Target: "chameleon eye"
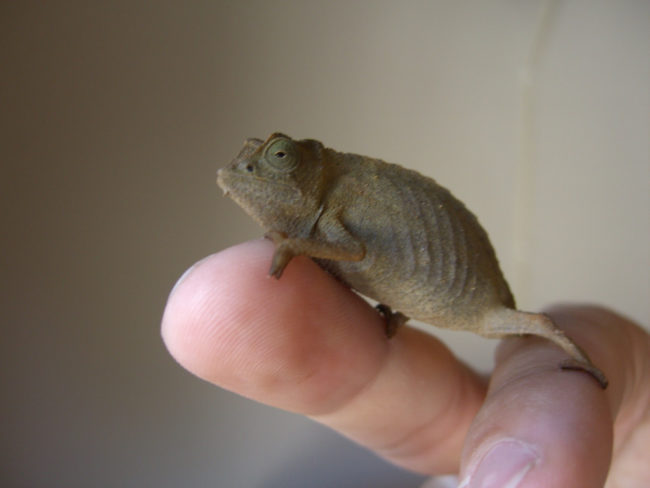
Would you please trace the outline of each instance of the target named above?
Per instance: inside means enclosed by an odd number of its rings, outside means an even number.
[[[279,138],[271,143],[268,147],[265,156],[266,161],[276,170],[283,172],[289,172],[296,168],[298,164],[298,156],[296,148],[292,140],[284,138]]]

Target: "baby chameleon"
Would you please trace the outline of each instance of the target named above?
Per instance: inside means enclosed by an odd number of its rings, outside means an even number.
[[[377,159],[335,151],[314,140],[295,140],[276,132],[265,141],[250,138],[229,166],[218,171],[217,181],[220,187],[263,227],[276,246],[269,273],[277,279],[294,256],[307,255],[352,289],[379,302],[378,309],[386,321],[386,331],[389,336],[410,316],[421,321],[452,329],[471,331],[488,338],[498,338],[510,335],[532,334],[546,338],[562,348],[571,357],[561,368],[587,371],[605,388],[608,382],[604,374],[592,364],[588,356],[545,315],[518,311],[486,233],[472,213],[446,189],[419,173]]]

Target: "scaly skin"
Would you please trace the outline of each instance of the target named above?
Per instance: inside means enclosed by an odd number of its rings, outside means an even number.
[[[270,273],[278,279],[293,256],[308,255],[338,279],[360,293],[380,302],[379,311],[385,317],[389,336],[408,316],[442,327],[473,332],[486,337],[495,338],[511,335],[534,334],[550,340],[562,348],[571,358],[561,367],[589,372],[604,389],[608,382],[602,372],[593,365],[585,353],[544,315],[518,311],[487,235],[474,215],[446,189],[440,186],[432,179],[397,165],[368,157],[334,151],[313,140],[296,141],[276,132],[266,140],[248,139],[240,153],[228,167],[219,170],[217,181],[220,187],[263,227],[276,246]]]

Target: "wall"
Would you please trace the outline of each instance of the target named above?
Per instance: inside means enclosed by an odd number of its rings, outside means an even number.
[[[167,294],[182,271],[200,257],[261,233],[254,224],[215,188],[215,172],[236,154],[244,138],[281,130],[295,137],[314,137],[338,149],[381,157],[422,171],[450,188],[473,209],[489,232],[522,307],[535,310],[554,301],[595,300],[649,325],[650,61],[650,2],[561,2],[296,2],[4,2],[0,7],[0,181],[2,298],[0,480],[6,487],[145,486],[283,486],[417,486],[419,478],[394,468],[322,427],[301,418],[262,406],[194,379],[170,359],[159,337],[159,321]],[[494,344],[465,334],[431,330],[445,338],[462,357],[483,370],[489,368]]]

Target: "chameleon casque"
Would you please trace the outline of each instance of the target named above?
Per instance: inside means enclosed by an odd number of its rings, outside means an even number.
[[[389,336],[409,317],[445,328],[470,331],[489,338],[528,334],[544,337],[562,348],[571,357],[561,368],[588,371],[604,389],[608,383],[604,374],[594,366],[586,354],[545,315],[516,310],[514,298],[502,273],[487,234],[473,214],[447,190],[431,179],[411,170],[373,158],[335,151],[314,140],[296,140],[275,132],[265,141],[250,137],[230,165],[217,171],[217,184],[263,227],[276,246],[269,273],[277,279],[294,256],[306,255],[352,289],[381,303],[376,307],[386,320],[386,331]]]

